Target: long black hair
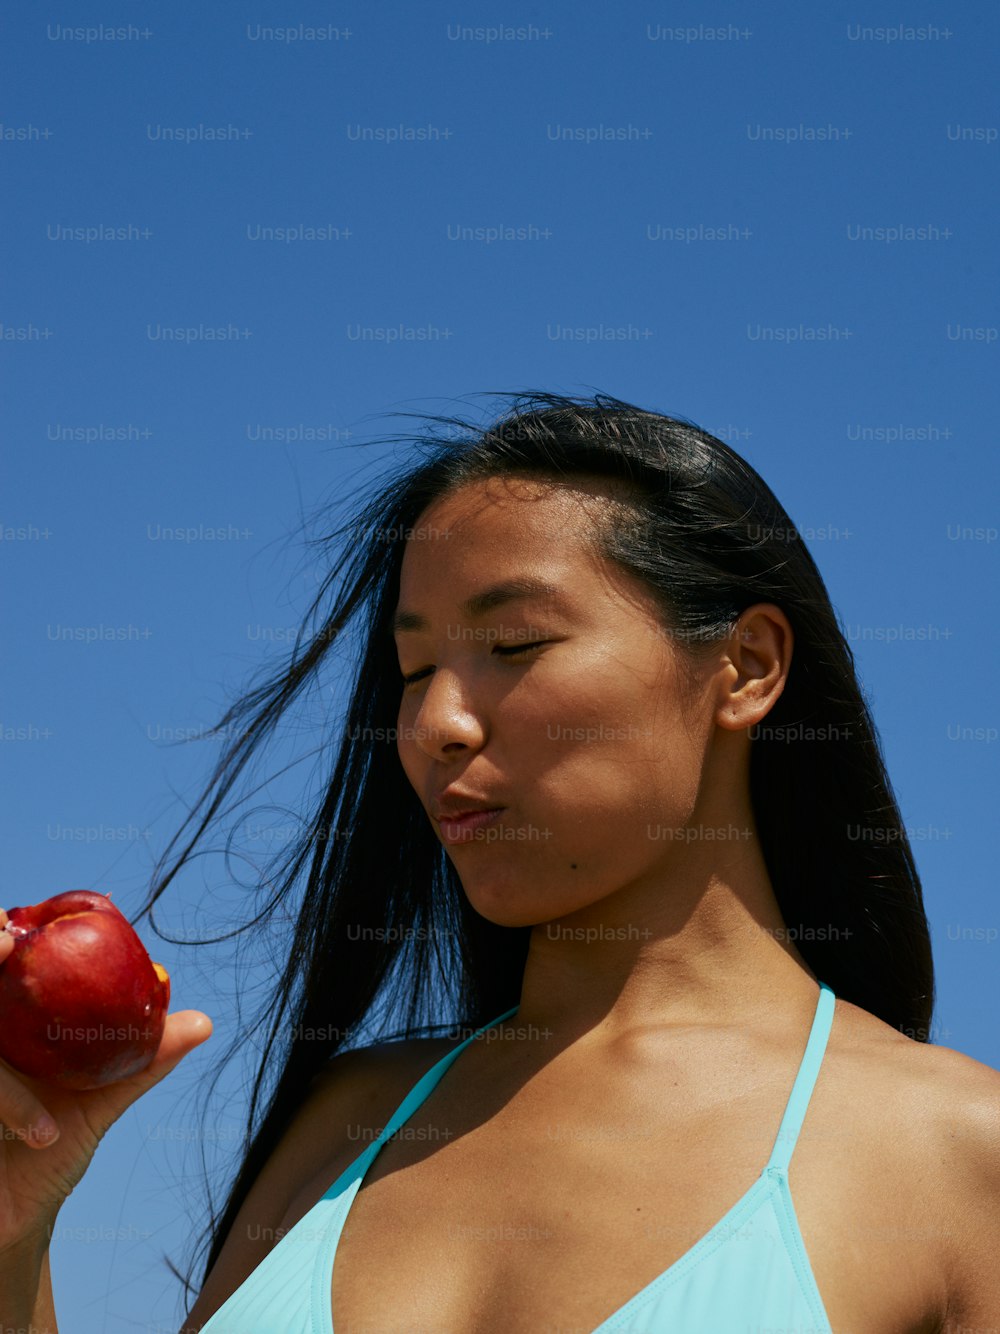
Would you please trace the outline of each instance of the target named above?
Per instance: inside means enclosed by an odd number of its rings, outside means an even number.
[[[414,445],[419,457],[391,477],[348,523],[317,539],[325,573],[286,662],[238,699],[210,732],[227,738],[223,753],[205,789],[157,864],[144,916],[188,859],[244,767],[317,672],[354,617],[362,628],[343,736],[320,799],[270,880],[277,888],[249,926],[275,914],[302,884],[279,985],[248,1032],[267,1028],[249,1105],[245,1147],[221,1214],[210,1204],[203,1283],[252,1184],[315,1078],[382,1003],[405,1022],[394,1036],[411,1037],[445,1025],[429,1022],[444,995],[451,1027],[477,1028],[518,1004],[531,927],[496,926],[474,911],[399,762],[395,744],[401,682],[388,624],[396,605],[403,552],[427,506],[464,484],[504,474],[607,479],[608,504],[593,532],[598,553],[644,581],[656,597],[673,642],[692,655],[726,637],[742,610],[761,600],[780,605],[794,631],[794,652],[785,688],[763,723],[751,728],[750,790],[758,836],[779,908],[802,957],[836,994],[918,1041],[928,1041],[934,1002],[933,962],[920,881],[853,656],[816,565],[781,504],[756,471],[728,445],[683,418],[662,415],[598,392],[591,398],[527,391],[503,396],[506,411],[484,427],[458,417],[421,414],[422,431],[386,438]],[[220,1061],[216,1077],[241,1042],[239,1034]]]

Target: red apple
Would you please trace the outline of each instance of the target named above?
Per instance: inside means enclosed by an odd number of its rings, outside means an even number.
[[[0,1057],[13,1068],[36,1079],[77,1090],[99,1088],[140,1072],[152,1062],[162,1039],[171,991],[168,971],[152,961],[133,927],[107,896],[88,890],[69,890],[34,906],[10,908],[5,929],[15,940],[15,948],[0,967]]]

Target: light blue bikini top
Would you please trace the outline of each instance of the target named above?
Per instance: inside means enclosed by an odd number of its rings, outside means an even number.
[[[804,1245],[789,1188],[788,1168],[823,1058],[833,1019],[836,995],[822,982],[808,1041],[769,1158],[760,1176],[704,1237],[603,1322],[591,1334],[743,1334],[757,1326],[806,1334],[833,1334]],[[344,1171],[310,1210],[287,1232],[202,1328],[203,1334],[334,1334],[331,1296],[333,1268],[341,1232],[366,1172],[386,1141],[416,1112],[463,1049],[489,1028],[517,1013],[515,1006],[451,1050],[414,1084],[379,1136]]]

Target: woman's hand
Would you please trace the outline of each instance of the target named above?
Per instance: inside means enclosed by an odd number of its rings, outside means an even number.
[[[151,1065],[145,1071],[97,1090],[65,1090],[24,1075],[0,1059],[0,1254],[30,1238],[44,1236],[67,1198],[86,1171],[103,1136],[113,1123],[142,1095],[173,1070],[186,1055],[213,1034],[211,1018],[195,1009],[168,1014],[161,1044]],[[7,913],[0,907],[0,968],[15,947],[14,938],[1,928],[7,924]],[[52,1138],[39,1123],[48,1114],[59,1132]]]

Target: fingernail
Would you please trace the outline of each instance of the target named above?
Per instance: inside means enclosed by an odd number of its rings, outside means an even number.
[[[46,1114],[37,1119],[28,1130],[28,1137],[43,1142],[50,1143],[58,1139],[60,1133],[59,1128],[54,1119],[50,1115]]]

